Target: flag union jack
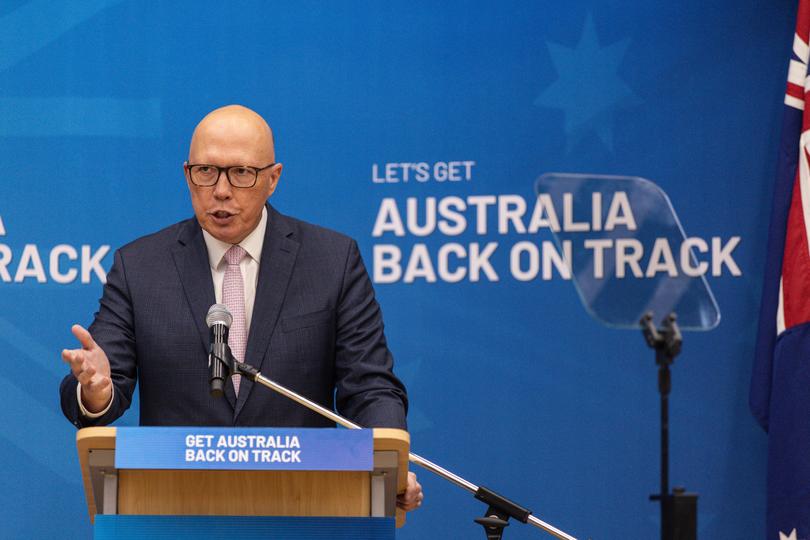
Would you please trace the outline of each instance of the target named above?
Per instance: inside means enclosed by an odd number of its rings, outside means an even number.
[[[788,76],[779,158],[774,188],[759,325],[749,399],[752,412],[768,435],[767,502],[766,540],[803,539],[810,537],[810,405],[810,238],[810,122],[808,62],[810,55],[810,0],[800,0]]]
[[[796,110],[795,116],[801,119],[800,133],[796,134],[793,142],[783,149],[796,156],[798,167],[793,165],[795,172],[787,178],[792,179],[790,203],[784,242],[781,283],[777,316],[777,333],[810,320],[810,251],[808,244],[810,225],[810,153],[810,108],[805,107],[807,97],[806,90],[810,89],[808,77],[808,65],[810,25],[810,3],[801,1],[793,47],[793,56],[789,63],[787,88],[784,101],[787,107]],[[786,117],[791,112],[786,110]]]

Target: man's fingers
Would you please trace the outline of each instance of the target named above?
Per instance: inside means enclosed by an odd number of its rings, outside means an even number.
[[[80,325],[75,324],[71,327],[71,331],[81,344],[83,349],[87,350],[91,350],[95,348],[96,344],[91,335],[87,330]]]
[[[415,473],[409,471],[406,491],[397,497],[397,506],[406,511],[411,511],[421,506],[424,496],[422,489],[422,487],[417,480]]]
[[[419,496],[421,501],[422,496],[423,497],[421,484],[418,482],[416,474],[409,470],[408,475],[408,481],[407,492],[406,494],[414,497]]]
[[[63,359],[69,364],[72,374],[78,379],[84,368],[86,363],[85,352],[81,349],[76,350],[67,350],[63,351]]]
[[[72,371],[75,376],[77,376],[79,372],[84,361],[84,357],[82,349],[77,350],[73,349],[72,350],[64,349],[62,352],[62,359],[69,364]]]
[[[94,367],[85,363],[84,363],[78,374],[75,375],[81,385],[84,387],[90,387],[92,379],[96,372]]]
[[[112,384],[111,378],[105,377],[97,377],[95,381],[93,381],[91,376],[91,378],[87,385],[82,384],[83,389],[86,388],[88,392],[95,393],[99,393],[103,391]]]
[[[422,502],[421,498],[416,500],[412,501],[397,500],[397,506],[403,510],[407,511],[411,511],[421,506]]]

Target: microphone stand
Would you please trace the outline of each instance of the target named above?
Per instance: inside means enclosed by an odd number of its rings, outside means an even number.
[[[508,525],[509,518],[513,518],[521,522],[530,524],[551,534],[561,540],[577,540],[577,539],[532,515],[530,510],[483,486],[478,486],[430,461],[413,453],[409,453],[409,460],[452,483],[474,494],[474,498],[488,505],[487,510],[484,517],[476,519],[475,522],[483,526],[488,540],[501,540],[504,528]],[[254,367],[234,359],[228,348],[222,356],[212,353],[213,358],[221,362],[234,374],[238,374],[264,386],[284,396],[348,429],[363,429],[361,426],[349,420],[264,376]]]

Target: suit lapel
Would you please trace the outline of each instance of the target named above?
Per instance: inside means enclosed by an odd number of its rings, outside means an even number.
[[[181,283],[204,348],[208,352],[209,344],[209,330],[205,321],[208,310],[216,301],[215,294],[207,251],[201,229],[195,219],[185,221],[178,236],[178,243],[174,246],[172,253]],[[225,395],[231,407],[235,407],[235,395],[231,381],[226,384]]]
[[[245,356],[245,362],[260,370],[265,369],[266,353],[280,313],[295,263],[300,244],[293,238],[293,230],[286,218],[277,212],[268,204],[268,220],[262,250],[256,294]],[[240,390],[234,413],[234,419],[238,416],[252,390],[254,383],[243,378],[240,384]]]

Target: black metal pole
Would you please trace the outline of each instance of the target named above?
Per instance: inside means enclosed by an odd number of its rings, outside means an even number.
[[[666,361],[659,364],[659,387],[661,406],[661,484],[660,497],[662,526],[661,529],[661,540],[672,540],[671,535],[670,515],[669,474],[669,415],[668,400],[671,387],[671,382],[669,365]]]
[[[668,401],[669,393],[662,391],[661,396],[661,494],[669,493],[669,418]],[[662,378],[668,379],[670,374],[668,366],[661,366]]]

